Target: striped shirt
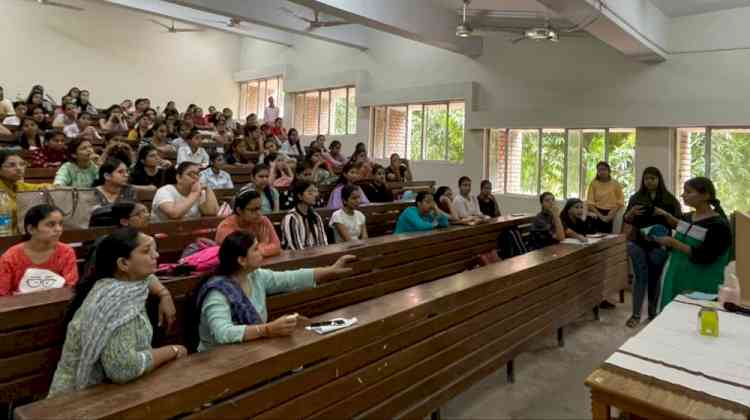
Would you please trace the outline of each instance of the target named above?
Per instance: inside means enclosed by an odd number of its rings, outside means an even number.
[[[309,226],[306,215],[303,214],[295,207],[288,212],[284,217],[281,224],[282,238],[282,247],[285,249],[296,250],[300,250],[312,247],[329,245],[323,221],[318,213],[312,210],[316,221],[313,226]]]

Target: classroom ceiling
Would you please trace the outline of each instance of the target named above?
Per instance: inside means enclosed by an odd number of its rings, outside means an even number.
[[[666,15],[671,18],[700,14],[742,7],[750,7],[750,0],[652,0],[650,1]]]

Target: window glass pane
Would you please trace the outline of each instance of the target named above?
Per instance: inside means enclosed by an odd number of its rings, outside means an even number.
[[[283,78],[281,77],[276,78],[278,91],[277,96],[277,106],[279,109],[280,113],[279,115],[283,117],[285,116],[285,94],[283,88]]]
[[[736,210],[745,211],[750,210],[750,167],[750,129],[713,129],[711,133],[711,171],[710,176],[716,188],[717,198],[721,201],[724,211],[728,214]]]
[[[320,124],[319,133],[329,135],[329,121],[330,99],[330,91],[322,91],[320,101]]]
[[[258,114],[258,108],[257,106],[259,94],[259,84],[256,80],[252,82],[248,83],[246,102],[247,108],[247,113],[245,117],[250,114]]]
[[[383,157],[385,129],[386,129],[386,107],[375,107],[373,112],[374,114],[373,122],[374,120],[373,128],[372,155],[376,158],[382,159]]]
[[[247,114],[247,102],[246,104],[247,96],[247,82],[243,82],[239,84],[240,89],[238,117],[244,119]]]
[[[402,106],[400,107],[388,107],[387,114],[387,133],[385,158],[389,158],[392,153],[397,153],[401,156],[405,156],[406,144],[406,131],[407,107]]]
[[[421,160],[422,146],[423,120],[423,109],[422,105],[411,105],[408,107],[409,119],[409,132],[408,153],[408,159],[415,160]]]
[[[266,80],[260,80],[258,84],[258,102],[256,115],[257,114],[259,120],[263,120],[264,116],[264,111],[267,104],[267,100],[266,89],[267,85]]]
[[[347,105],[346,98],[346,94],[347,88],[337,89],[331,91],[331,134],[341,135],[346,134],[346,109]]]
[[[581,195],[580,191],[581,157],[580,152],[582,137],[582,130],[568,130],[567,158],[567,198],[579,198]]]
[[[348,110],[348,119],[347,126],[348,124],[347,134],[356,134],[357,115],[356,98],[356,88],[348,88],[349,95]]]
[[[553,193],[556,198],[564,198],[563,184],[564,180],[565,150],[565,129],[544,129],[542,133],[542,160],[541,183],[541,191],[548,191]]]
[[[582,150],[583,156],[582,167],[582,176],[584,176],[584,192],[588,187],[589,183],[596,177],[596,167],[597,163],[604,160],[605,156],[605,130],[587,129],[582,131]]]
[[[488,155],[488,162],[489,168],[488,173],[488,177],[493,187],[493,191],[504,192],[505,168],[505,158],[507,139],[507,131],[504,129],[492,129],[489,134]]]
[[[294,97],[294,126],[301,134],[304,124],[304,112],[305,98],[304,94],[295,94]]]
[[[508,142],[508,192],[524,194],[537,195],[538,163],[538,150],[539,130],[510,130]]]
[[[448,142],[448,159],[449,161],[462,163],[464,156],[464,125],[465,109],[464,102],[451,102],[449,105],[449,110],[448,131],[449,135]]]
[[[426,160],[445,160],[446,154],[447,129],[446,124],[447,112],[448,104],[440,104],[436,105],[428,105],[425,107],[427,115],[426,126]]]
[[[706,132],[705,128],[681,128],[677,130],[677,151],[678,155],[677,159],[678,171],[677,184],[674,191],[680,201],[684,183],[691,178],[706,175]]]
[[[318,120],[319,116],[318,91],[310,92],[305,94],[305,108],[304,135],[318,135]]]
[[[635,191],[635,157],[636,129],[631,129],[613,128],[609,130],[609,136],[607,144],[607,151],[608,161],[612,170],[612,178],[619,182],[623,188],[624,195],[626,199],[632,195]]]

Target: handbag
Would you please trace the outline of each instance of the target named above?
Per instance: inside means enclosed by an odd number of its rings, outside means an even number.
[[[45,204],[59,208],[63,215],[63,226],[67,229],[86,229],[89,225],[89,220],[94,208],[98,206],[95,196],[93,188],[78,189],[77,187],[70,189],[54,189],[22,192],[18,192],[16,200],[17,204],[17,224],[19,233],[25,233],[24,219],[28,210],[37,205]]]

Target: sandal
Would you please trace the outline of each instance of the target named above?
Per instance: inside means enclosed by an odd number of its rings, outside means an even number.
[[[630,317],[626,323],[626,326],[629,328],[634,328],[638,326],[640,322],[640,318]]]

